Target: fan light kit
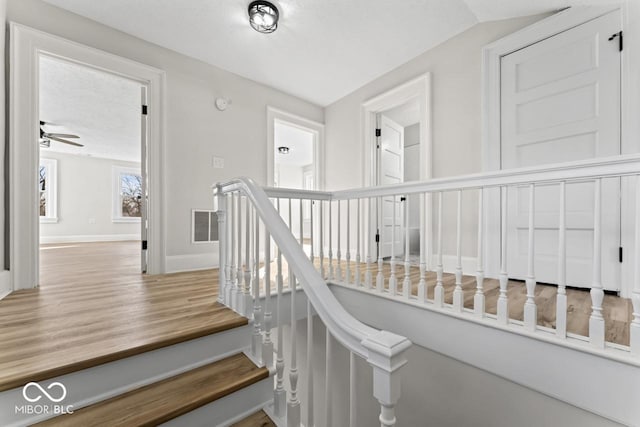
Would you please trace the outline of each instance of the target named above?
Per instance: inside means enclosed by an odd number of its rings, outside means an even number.
[[[286,146],[282,146],[278,147],[278,152],[281,154],[288,154],[290,150],[290,148]]]
[[[278,28],[279,12],[275,5],[265,0],[257,0],[250,3],[248,7],[249,22],[252,28],[261,33],[272,33]]]

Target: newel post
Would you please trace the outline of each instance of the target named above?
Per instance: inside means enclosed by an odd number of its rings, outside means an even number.
[[[386,331],[382,331],[362,341],[362,345],[369,350],[368,363],[373,367],[373,396],[380,402],[381,410],[379,418],[381,427],[390,427],[396,425],[395,406],[400,397],[401,387],[400,368],[407,363],[405,352],[412,344],[408,339]]]
[[[225,222],[226,198],[222,191],[222,188],[220,184],[216,184],[214,195],[214,209],[216,212],[218,229],[219,251],[219,265],[218,298],[218,303],[225,304],[224,300],[226,279],[226,274],[225,270],[226,264],[226,237]]]

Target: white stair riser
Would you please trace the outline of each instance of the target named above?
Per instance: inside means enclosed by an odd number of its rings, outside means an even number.
[[[250,339],[252,325],[245,326],[236,328],[133,356],[80,371],[38,382],[44,388],[54,382],[60,382],[66,387],[67,395],[65,399],[56,405],[72,406],[76,410],[136,388],[162,380],[240,352],[246,348]],[[52,417],[52,414],[29,415],[17,414],[14,407],[29,404],[22,395],[23,387],[0,392],[0,425],[7,427],[26,426]],[[44,397],[32,405],[44,404],[54,405]]]

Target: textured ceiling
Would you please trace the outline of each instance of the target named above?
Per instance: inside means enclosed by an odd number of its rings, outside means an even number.
[[[80,136],[79,142],[85,147],[76,147],[51,140],[51,148],[43,148],[42,153],[53,151],[136,162],[140,162],[141,156],[140,125],[140,110],[141,88],[140,84],[126,79],[78,65],[42,56],[40,62],[40,119],[56,125],[44,127],[47,132],[58,133],[71,133]]]
[[[573,4],[610,3],[614,0],[309,0],[274,0],[281,12],[280,26],[274,34],[259,34],[249,26],[246,9],[250,0],[102,0],[98,1],[76,0],[44,0],[53,4],[138,37],[308,100],[324,107],[372,80],[479,22],[553,11]]]

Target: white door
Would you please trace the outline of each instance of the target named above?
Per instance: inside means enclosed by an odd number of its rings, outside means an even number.
[[[380,135],[378,148],[379,154],[378,185],[386,185],[402,183],[404,179],[404,128],[384,115],[379,115],[379,123]],[[403,250],[402,229],[403,213],[400,197],[384,197],[381,202],[380,227],[380,253],[381,257],[400,256]]]
[[[147,251],[148,217],[147,213],[148,205],[147,178],[147,155],[146,157],[148,136],[147,133],[147,88],[143,86],[141,89],[141,104],[142,108],[141,115],[141,171],[142,185],[141,192],[142,196],[141,205],[141,254],[141,270],[144,274],[147,270]]]
[[[620,154],[620,80],[621,60],[618,39],[608,40],[621,29],[619,12],[613,12],[503,57],[501,64],[501,167],[507,169],[586,159]],[[592,282],[594,183],[567,184],[567,285],[588,288]],[[559,186],[537,187],[535,194],[535,277],[539,283],[557,283]],[[603,287],[610,290],[619,290],[620,200],[620,179],[603,179],[602,224]],[[511,189],[509,194],[508,269],[510,277],[524,279],[527,273],[528,225],[528,187]]]

